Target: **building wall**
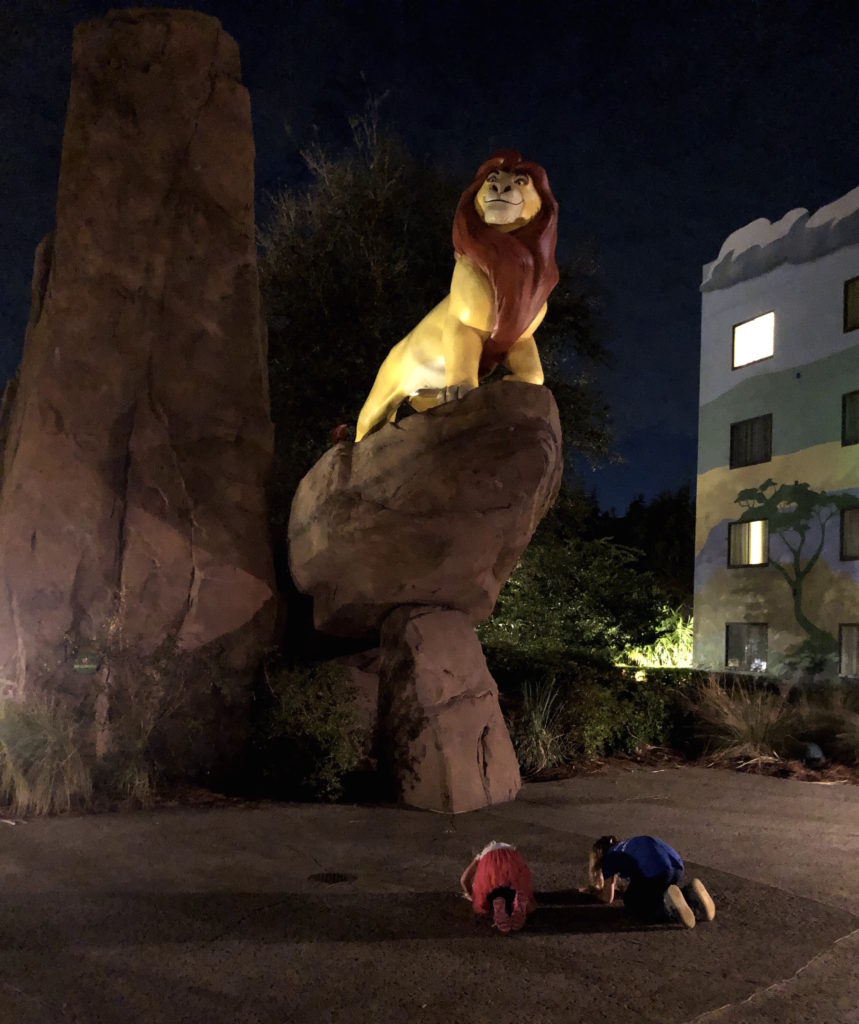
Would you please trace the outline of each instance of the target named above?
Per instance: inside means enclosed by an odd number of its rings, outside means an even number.
[[[836,643],[840,624],[859,621],[859,561],[843,561],[840,556],[840,517],[836,508],[823,504],[830,495],[859,500],[859,445],[842,446],[842,395],[859,389],[859,331],[843,331],[844,281],[859,275],[859,232],[854,243],[800,262],[757,263],[761,272],[714,287],[711,265],[706,268],[703,292],[695,578],[695,663],[707,669],[725,668],[726,622],[768,623],[768,671],[796,672],[785,656],[809,651],[809,632],[800,625],[791,585],[774,563],[781,565],[789,577],[795,577],[793,555],[780,535],[770,532],[769,565],[728,569],[728,526],[745,512],[736,499],[742,490],[760,488],[767,480],[789,485],[799,482],[822,495],[802,546],[795,532],[786,537],[800,551],[800,566],[805,566],[820,545],[820,556],[800,585],[801,614]],[[772,414],[772,460],[756,465],[729,469],[731,424],[768,413]],[[770,311],[775,313],[774,356],[759,362],[732,370],[733,326]],[[837,652],[831,652],[820,673],[824,676],[838,675]]]

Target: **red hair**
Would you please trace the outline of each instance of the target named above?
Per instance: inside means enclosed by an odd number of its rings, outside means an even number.
[[[487,851],[478,861],[472,884],[472,900],[475,914],[489,914],[488,896],[496,889],[505,887],[522,894],[530,904],[534,897],[534,888],[529,868],[522,854],[512,847],[501,847]]]
[[[494,294],[496,317],[490,337],[484,346],[479,372],[483,375],[489,372],[501,361],[537,315],[560,278],[555,259],[558,205],[551,191],[544,168],[538,164],[523,160],[518,151],[499,150],[479,168],[473,181],[461,196],[453,222],[453,240],[455,252],[472,260],[488,277]],[[484,222],[475,206],[475,197],[492,169],[529,175],[541,199],[541,209],[529,223],[512,232],[502,232]]]

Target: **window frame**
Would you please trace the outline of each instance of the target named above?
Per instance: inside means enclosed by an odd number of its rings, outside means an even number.
[[[840,511],[840,561],[854,561],[859,560],[859,547],[856,554],[845,554],[845,535],[844,522],[847,515],[852,513],[859,516],[859,504]]]
[[[849,441],[846,439],[847,421],[847,400],[856,395],[856,400],[859,404],[859,389],[842,394],[842,418],[841,441],[842,447],[859,444],[859,436],[854,440]]]
[[[730,423],[729,452],[729,469],[734,469],[763,464],[772,461],[773,415],[771,412]],[[750,462],[734,462],[734,429],[761,420],[769,420],[769,434],[768,457]]]
[[[754,669],[750,667],[734,667],[729,665],[729,635],[731,626],[754,627],[761,627],[765,630],[767,665],[768,668],[769,664],[769,647],[768,622],[725,621],[725,650],[724,663],[726,671],[739,672],[747,672],[764,674],[768,669]]]
[[[851,286],[855,287],[859,293],[859,274],[849,279],[845,280],[843,288],[843,333],[849,333],[855,330],[859,330],[859,320],[854,327],[848,326],[848,296]],[[857,295],[857,301],[859,301],[859,295]]]
[[[839,623],[839,635],[838,639],[839,647],[839,653],[838,676],[850,679],[859,678],[859,671],[852,675],[847,675],[843,672],[844,650],[844,641],[843,632],[845,628],[851,628],[856,629],[859,633],[859,622],[855,623],[850,622],[846,623]],[[857,636],[857,645],[859,645],[859,636]]]
[[[768,518],[764,517],[758,519],[742,520],[737,520],[729,522],[728,527],[727,544],[726,563],[728,569],[752,569],[765,568],[770,565],[770,538],[768,524]],[[766,550],[766,560],[761,562],[749,563],[733,563],[731,560],[731,531],[733,527],[740,526],[747,526],[754,522],[767,522]]]
[[[732,341],[731,364],[732,371],[741,370],[773,358],[775,353],[775,309],[770,309],[732,325]],[[736,365],[736,329],[770,314],[773,316],[773,351],[767,355],[751,361]]]

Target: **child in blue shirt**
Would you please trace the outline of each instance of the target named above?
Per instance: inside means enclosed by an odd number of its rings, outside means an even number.
[[[696,918],[711,921],[715,916],[715,904],[701,881],[695,878],[681,888],[684,869],[682,858],[674,849],[661,840],[650,836],[635,836],[622,841],[611,835],[600,837],[594,844],[589,857],[589,872],[592,887],[603,902],[612,903],[616,889],[622,891],[625,908],[636,917],[650,922],[677,920],[689,929],[695,926]],[[618,879],[625,884],[625,889],[618,885]]]

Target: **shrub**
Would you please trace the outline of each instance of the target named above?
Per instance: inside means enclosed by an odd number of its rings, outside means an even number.
[[[487,652],[494,648],[512,649],[540,663],[546,659],[614,662],[628,647],[653,641],[661,610],[652,577],[635,569],[638,552],[603,538],[595,540],[559,538],[551,529],[551,524],[538,531],[501,592],[492,617],[478,627],[478,634]]]
[[[95,763],[93,770],[93,788],[96,794],[110,801],[118,801],[127,807],[147,808],[154,802],[158,789],[157,781],[158,775],[155,765],[147,756],[145,747],[127,749],[113,750]]]
[[[34,698],[24,703],[7,702],[0,707],[0,800],[11,805],[13,815],[40,815],[65,812],[74,807],[88,807],[92,793],[92,780],[90,769],[79,753],[76,723],[58,703]]]
[[[355,690],[348,685],[346,669],[331,661],[303,667],[267,666],[265,674],[267,689],[266,707],[259,722],[255,741],[258,770],[263,789],[270,795],[282,798],[335,800],[342,795],[344,778],[357,767],[361,757],[362,731],[354,706]]]
[[[695,673],[675,670],[654,670],[631,672],[595,660],[565,661],[561,659],[531,660],[510,648],[487,651],[490,669],[502,692],[516,708],[534,702],[534,695],[552,693],[556,695],[551,706],[552,733],[561,733],[555,748],[563,747],[565,759],[632,753],[645,745],[658,745],[669,742],[685,746],[689,714],[685,697]],[[515,709],[509,716],[512,735],[521,729]]]
[[[791,704],[783,693],[762,683],[756,685],[735,680],[728,682],[716,675],[710,675],[698,688],[694,700],[693,713],[698,736],[705,742],[707,750],[718,760],[742,758],[750,760],[761,758],[786,756],[795,744],[801,727],[801,717],[795,705]]]
[[[803,740],[816,742],[828,758],[848,764],[859,764],[859,693],[840,684],[824,684],[797,690],[796,708],[801,724],[801,736]]]
[[[536,683],[526,682],[523,688],[521,702],[509,721],[510,733],[521,771],[527,776],[536,774],[547,768],[556,767],[570,759],[570,743],[566,734],[559,689],[552,678]]]
[[[622,661],[627,664],[645,667],[691,667],[693,655],[693,618],[683,613],[682,609],[673,609],[665,605],[658,628],[657,637],[651,644],[635,647],[629,647],[623,652]]]
[[[842,726],[840,730],[836,735],[836,745],[835,752],[842,761],[852,764],[859,762],[859,713],[854,706],[845,708]]]
[[[202,713],[189,702],[190,673],[205,672],[212,684],[211,706],[221,677],[214,659],[188,658],[177,653],[174,642],[168,641],[155,651],[145,656],[127,648],[108,649],[110,668],[109,687],[105,693],[107,712],[101,724],[105,751],[93,765],[94,792],[99,801],[129,807],[147,807],[153,803],[162,783],[184,781],[210,769],[205,756],[198,753],[208,737],[211,745],[211,732]]]
[[[587,756],[634,753],[647,746],[660,746],[666,743],[683,746],[685,720],[684,697],[688,683],[688,676],[669,672],[633,672],[618,670],[604,671],[589,681],[572,687],[567,697],[571,728],[577,748]]]

